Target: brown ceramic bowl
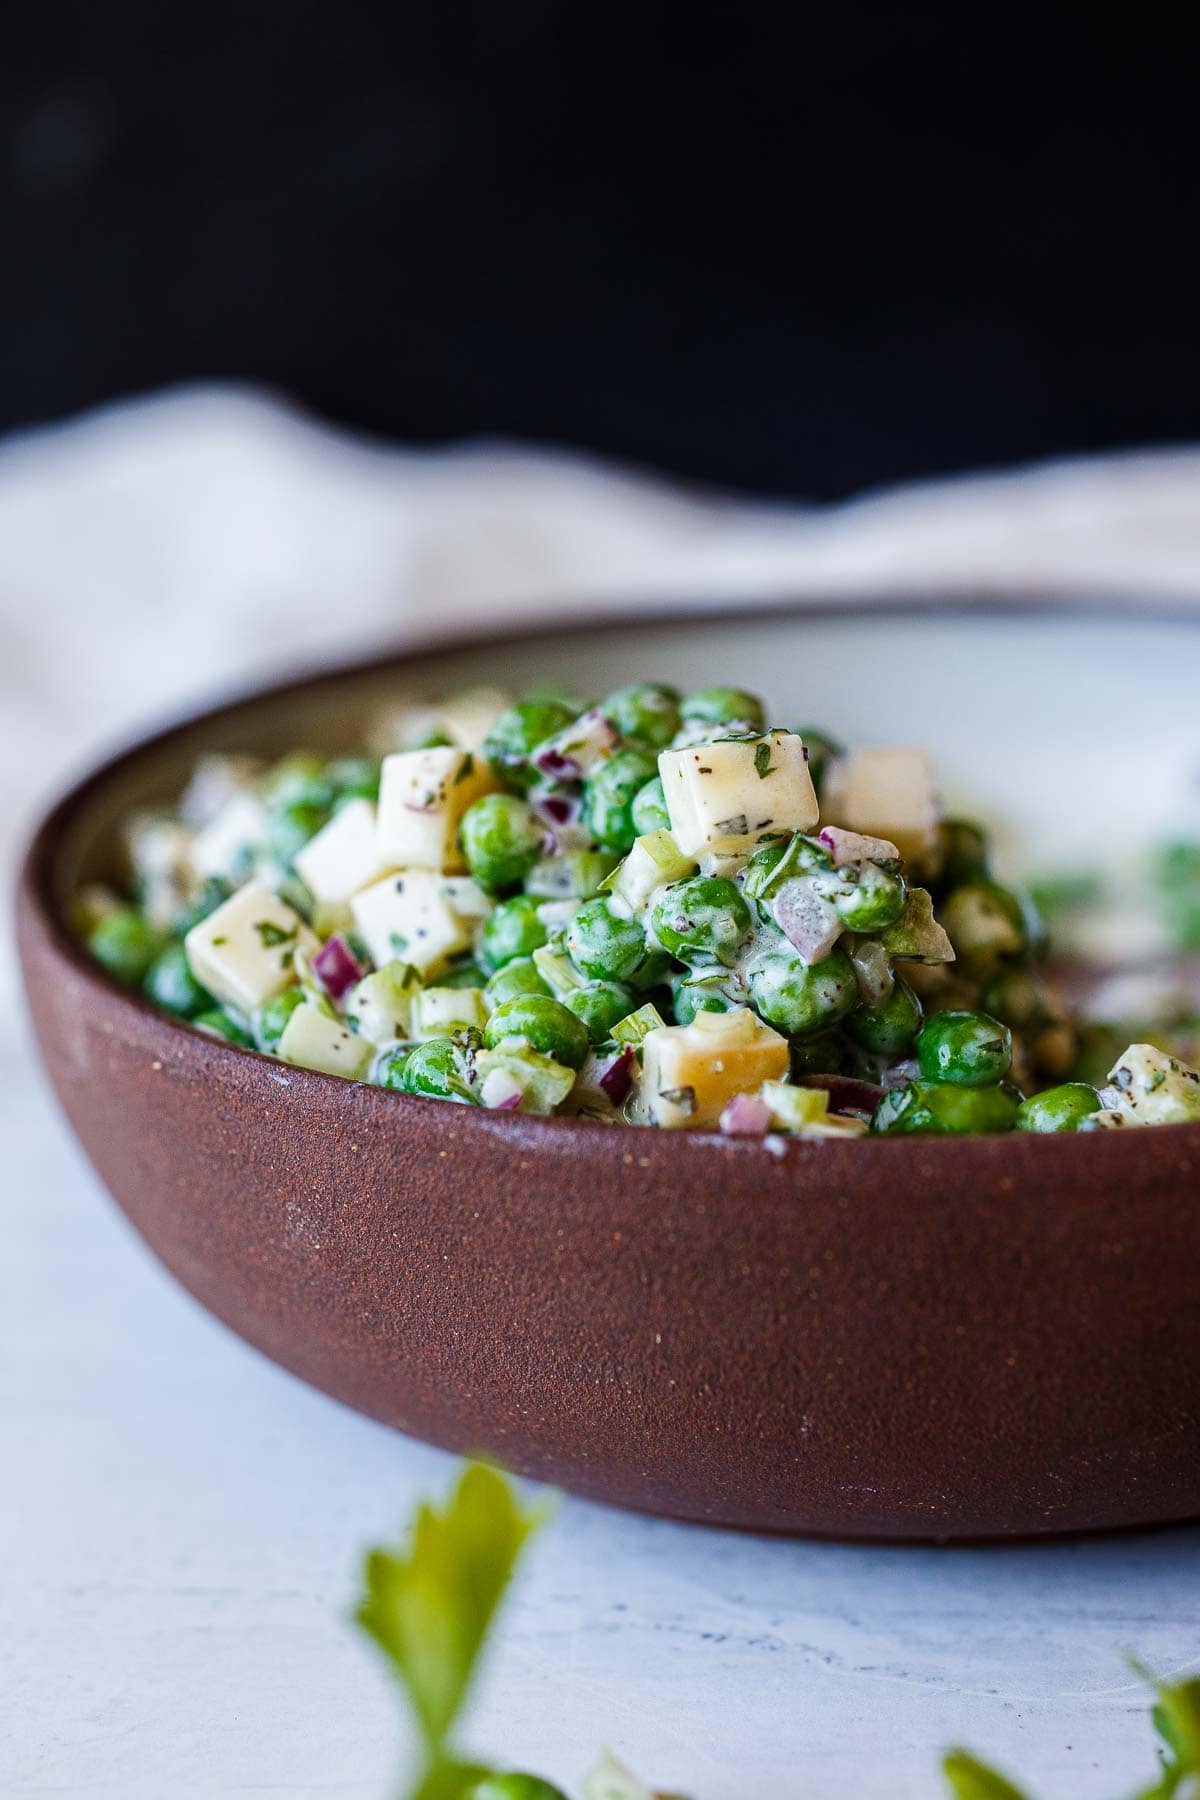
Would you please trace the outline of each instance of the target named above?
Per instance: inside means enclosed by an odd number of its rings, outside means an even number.
[[[942,612],[926,618],[913,608],[589,628],[420,653],[282,689],[208,714],[108,762],[54,808],[30,849],[20,894],[20,949],[37,1038],[63,1107],[105,1183],[152,1248],[199,1301],[278,1363],[364,1412],[449,1448],[488,1451],[515,1469],[609,1501],[692,1519],[787,1532],[928,1539],[1054,1532],[1178,1519],[1200,1511],[1200,1127],[1081,1137],[790,1143],[779,1155],[757,1142],[493,1115],[344,1083],[213,1042],[117,989],[75,948],[63,922],[66,897],[80,877],[104,871],[114,823],[130,805],[173,793],[199,750],[348,744],[368,704],[395,689],[434,691],[485,671],[509,681],[575,676],[593,690],[643,674],[755,683],[849,734],[930,738],[957,782],[980,779],[1069,667],[1063,742],[1085,728],[1088,707],[1116,706],[1192,737],[1200,631],[1185,620],[1142,621],[1157,647],[1149,662],[1125,620]],[[912,658],[937,674],[938,706],[914,725]],[[1151,667],[1163,672],[1150,702],[1143,691]]]

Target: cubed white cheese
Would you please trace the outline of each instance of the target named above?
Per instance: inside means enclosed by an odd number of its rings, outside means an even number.
[[[466,871],[457,837],[462,815],[475,799],[496,788],[496,781],[485,761],[469,752],[448,746],[396,753],[383,759],[377,828],[377,850],[384,867],[427,868],[456,874]]]
[[[485,920],[493,909],[494,902],[472,878],[463,876],[450,876],[442,878],[441,889],[451,908],[463,919]]]
[[[790,1065],[787,1040],[741,1006],[725,1013],[699,1012],[689,1027],[665,1026],[649,1031],[642,1041],[643,1063],[640,1094],[648,1118],[661,1127],[715,1127],[726,1104],[738,1093],[756,1093],[764,1081],[782,1081]]]
[[[377,965],[399,957],[416,967],[422,975],[441,970],[449,958],[471,946],[474,922],[457,912],[445,892],[444,878],[426,868],[407,868],[387,876],[356,894],[350,902],[355,927]]]
[[[1110,1072],[1109,1079],[1120,1098],[1114,1110],[1127,1114],[1140,1125],[1158,1125],[1200,1121],[1200,1072],[1150,1044],[1131,1044]]]
[[[762,836],[783,831],[809,831],[819,820],[818,806],[801,737],[788,731],[774,731],[762,736],[663,751],[658,760],[673,838],[680,852],[691,859],[714,853],[726,855],[751,852]]]
[[[242,789],[234,794],[196,835],[191,844],[191,866],[200,878],[215,877],[234,880],[245,875],[252,863],[254,851],[263,841],[266,828],[265,813],[257,794]]]
[[[439,728],[458,748],[472,751],[480,749],[497,717],[512,705],[512,699],[506,692],[496,687],[482,685],[459,691],[443,702],[438,715]]]
[[[162,929],[170,925],[192,884],[192,831],[176,819],[140,813],[132,820],[126,834],[129,857],[139,883],[143,911],[151,924]]]
[[[905,860],[918,865],[930,861],[936,849],[938,813],[929,754],[922,749],[899,747],[874,747],[855,750],[832,766],[826,781],[823,808],[827,820],[856,832],[880,837],[893,843]]]
[[[295,982],[297,951],[309,957],[319,949],[319,941],[297,913],[260,881],[249,882],[188,932],[184,945],[193,976],[219,1000],[249,1012]]]
[[[291,1013],[278,1043],[278,1055],[285,1061],[311,1069],[352,1079],[361,1079],[372,1052],[371,1042],[349,1029],[340,1019],[332,1018],[316,1005],[306,1001]]]
[[[381,862],[378,851],[375,806],[366,798],[355,798],[343,805],[294,857],[295,868],[317,901],[324,905],[336,907],[349,900],[352,895],[379,877],[387,865]]]

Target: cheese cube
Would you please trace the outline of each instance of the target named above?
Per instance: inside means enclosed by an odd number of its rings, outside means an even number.
[[[355,985],[345,1003],[346,1016],[353,1020],[360,1034],[374,1045],[381,1046],[408,1039],[412,1034],[412,1017],[415,1000],[420,990],[420,977],[411,964],[397,959],[389,961]]]
[[[425,868],[405,869],[383,878],[353,896],[350,905],[356,929],[377,965],[399,957],[414,966],[423,975],[440,970],[449,958],[471,946],[474,922],[456,911],[441,876]]]
[[[643,1067],[640,1091],[643,1105],[651,1120],[661,1127],[715,1127],[726,1104],[737,1094],[757,1092],[763,1081],[781,1081],[789,1069],[788,1041],[760,1020],[749,1008],[739,1007],[724,1013],[700,1012],[688,1027],[661,1027],[648,1032],[642,1042]]]
[[[143,912],[150,923],[157,928],[168,928],[176,915],[191,885],[191,855],[193,834],[187,826],[174,819],[142,814],[132,820],[125,836],[131,864],[138,880]]]
[[[240,790],[234,794],[196,835],[191,845],[191,866],[200,878],[215,877],[235,880],[245,875],[252,865],[255,850],[264,840],[266,828],[265,812],[259,799],[252,791]]]
[[[482,920],[487,918],[493,909],[494,902],[472,878],[463,876],[451,876],[442,878],[441,889],[452,910],[464,919]]]
[[[328,907],[343,905],[355,893],[379,877],[387,866],[380,861],[377,845],[375,806],[366,798],[356,798],[343,805],[294,857],[295,868],[317,901]]]
[[[726,855],[751,852],[763,834],[809,830],[818,822],[819,811],[802,741],[794,732],[774,731],[756,738],[733,739],[662,752],[658,760],[673,838],[681,854],[692,859],[715,852]]]
[[[488,1019],[488,1009],[481,990],[474,988],[457,989],[433,986],[418,992],[413,1009],[413,1037],[441,1037],[466,1028],[484,1029]]]
[[[1200,1072],[1153,1046],[1143,1043],[1130,1045],[1110,1072],[1109,1079],[1120,1097],[1115,1109],[1143,1126],[1200,1121]]]
[[[896,846],[905,861],[918,865],[928,862],[936,851],[938,816],[929,754],[920,748],[876,748],[857,749],[834,765],[827,776],[824,803],[825,818],[852,831],[887,839]]]
[[[306,1001],[291,1013],[279,1041],[277,1053],[284,1061],[329,1074],[339,1075],[353,1080],[362,1078],[372,1053],[372,1046],[368,1040],[350,1030],[341,1019],[331,1017],[319,1006]]]
[[[295,957],[299,950],[309,957],[320,948],[319,941],[292,907],[276,896],[262,880],[249,882],[189,931],[184,942],[187,960],[195,978],[219,1000],[249,1012],[296,981]]]
[[[505,692],[495,687],[481,685],[460,691],[443,702],[438,714],[438,722],[443,733],[460,749],[472,751],[480,749],[496,719],[512,705],[512,698]]]
[[[498,785],[486,761],[455,747],[444,746],[396,753],[383,759],[377,825],[377,849],[382,867],[427,868],[458,874],[467,869],[457,839],[462,815],[474,800]]]

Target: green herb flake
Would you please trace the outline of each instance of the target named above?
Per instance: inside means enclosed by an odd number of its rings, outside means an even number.
[[[772,772],[771,757],[771,745],[767,742],[762,740],[756,747],[754,757],[754,764],[756,772],[760,780],[765,778]]]
[[[474,757],[469,751],[464,757],[455,777],[452,785],[456,786],[471,776],[474,772]]]
[[[290,930],[285,930],[273,921],[265,919],[255,922],[253,928],[258,934],[264,948],[273,948],[292,942],[297,937],[298,927],[294,927]]]

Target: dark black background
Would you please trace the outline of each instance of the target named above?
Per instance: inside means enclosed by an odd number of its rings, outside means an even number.
[[[825,497],[899,475],[1200,433],[1200,297],[1197,205],[1200,8],[1159,4],[1105,11],[1082,5],[893,9],[854,3],[819,9],[648,5],[627,11],[570,4],[178,7],[131,3],[4,10],[0,56],[0,427],[17,425],[178,378],[230,376],[267,380],[338,421],[418,441],[501,432],[591,447],[696,478]]]

